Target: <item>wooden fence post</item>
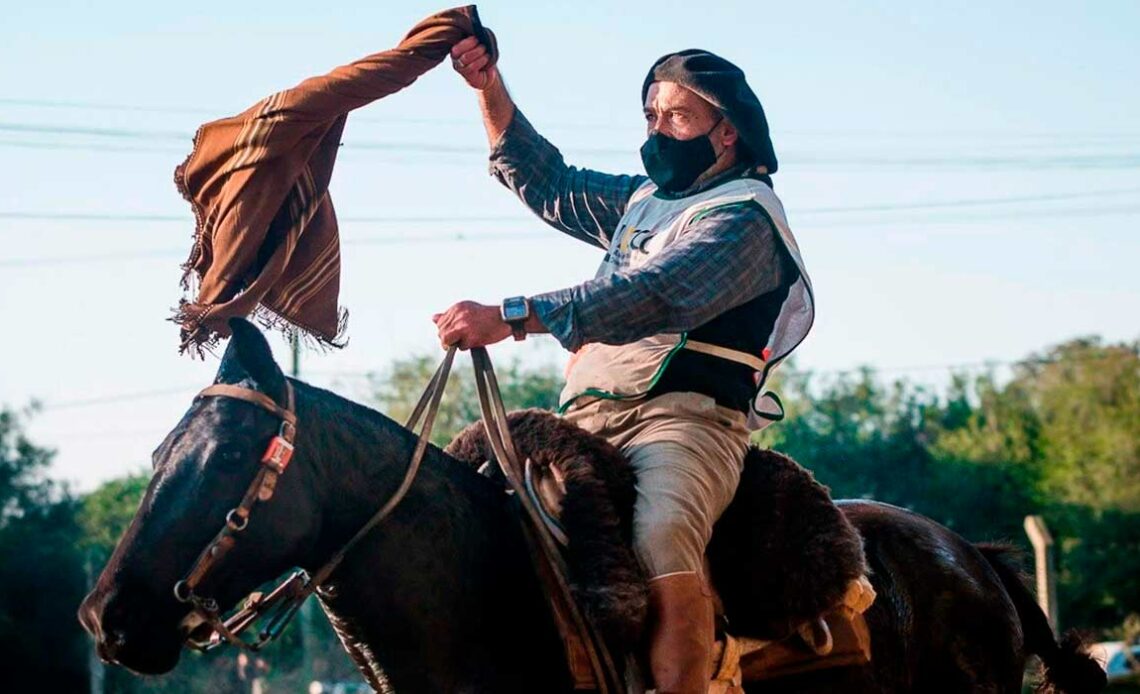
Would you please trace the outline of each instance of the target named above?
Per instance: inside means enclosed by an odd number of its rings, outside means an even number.
[[[1031,515],[1024,518],[1024,529],[1034,548],[1035,562],[1036,592],[1039,605],[1047,617],[1056,635],[1059,631],[1059,623],[1056,590],[1056,578],[1052,550],[1054,541],[1044,521],[1041,516]]]

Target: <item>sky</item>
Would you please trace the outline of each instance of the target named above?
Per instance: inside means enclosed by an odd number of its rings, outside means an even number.
[[[831,374],[866,365],[935,386],[949,378],[950,366],[1010,362],[1072,337],[1097,334],[1111,341],[1140,339],[1140,89],[1140,3],[1128,2],[669,2],[491,2],[478,5],[482,19],[499,37],[502,73],[522,112],[575,164],[605,171],[639,173],[644,127],[639,99],[644,71],[663,53],[693,47],[709,49],[741,65],[767,111],[781,168],[774,180],[814,282],[818,316],[814,331],[796,354],[798,367]],[[43,404],[28,426],[35,441],[59,451],[50,474],[83,492],[111,478],[147,468],[152,450],[218,368],[216,358],[196,361],[177,354],[177,326],[165,320],[180,297],[180,265],[189,251],[194,221],[171,181],[198,124],[239,112],[264,96],[395,43],[420,19],[444,7],[423,2],[48,2],[5,6],[0,39],[0,406],[22,408],[35,398]],[[463,298],[487,302],[569,286],[592,276],[601,253],[545,227],[487,173],[487,148],[473,93],[445,63],[410,88],[350,115],[330,189],[342,224],[342,303],[350,312],[348,348],[302,355],[303,378],[357,399],[366,395],[364,375],[398,358],[438,349],[430,315]],[[552,338],[493,347],[493,358],[560,364],[566,357]],[[286,343],[271,334],[276,353],[287,364]]]

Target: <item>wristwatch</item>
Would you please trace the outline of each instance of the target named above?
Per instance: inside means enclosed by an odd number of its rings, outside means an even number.
[[[501,304],[500,311],[502,320],[511,327],[513,337],[517,341],[525,340],[526,334],[525,323],[531,317],[530,304],[524,296],[517,296],[504,299]]]

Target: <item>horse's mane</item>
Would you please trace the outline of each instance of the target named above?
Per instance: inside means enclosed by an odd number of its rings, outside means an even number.
[[[304,402],[313,406],[322,417],[348,418],[362,423],[366,428],[361,433],[367,436],[367,432],[382,430],[413,442],[418,435],[378,410],[329,390],[289,377],[298,398],[298,405]],[[448,478],[462,484],[465,490],[469,490],[487,500],[502,500],[501,490],[498,485],[462,462],[444,452],[440,447],[430,443],[424,459],[424,465],[438,470]]]

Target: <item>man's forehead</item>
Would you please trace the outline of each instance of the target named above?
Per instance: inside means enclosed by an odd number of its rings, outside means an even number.
[[[660,81],[652,83],[646,93],[644,108],[655,107],[659,109],[685,107],[695,110],[706,111],[712,110],[714,107],[693,91],[675,82],[665,81]]]

